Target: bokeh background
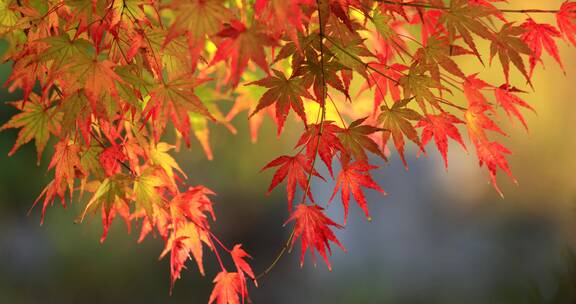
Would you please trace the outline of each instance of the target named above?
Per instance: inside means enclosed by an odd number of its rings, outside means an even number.
[[[386,197],[368,191],[373,221],[368,223],[356,206],[352,207],[348,225],[336,235],[348,250],[348,255],[336,248],[332,257],[333,271],[329,272],[322,261],[315,268],[308,258],[304,267],[299,269],[298,254],[286,255],[269,275],[260,281],[260,288],[251,290],[251,299],[259,303],[572,303],[576,282],[576,270],[569,254],[576,241],[576,199],[575,118],[576,50],[559,43],[566,74],[546,55],[546,69],[538,68],[533,80],[535,91],[524,96],[536,108],[537,114],[525,112],[531,130],[526,133],[519,123],[509,123],[507,117],[499,117],[511,135],[500,140],[516,153],[508,159],[520,185],[515,185],[505,177],[498,179],[506,197],[501,198],[489,184],[486,172],[479,168],[473,151],[466,153],[456,146],[451,147],[448,173],[444,169],[439,155],[431,145],[427,156],[409,155],[410,170],[406,171],[396,156],[373,175],[390,194]],[[58,205],[48,209],[44,226],[39,225],[40,209],[28,210],[48,179],[46,172],[49,150],[38,167],[33,143],[26,145],[13,157],[6,156],[16,137],[16,130],[0,132],[0,303],[205,303],[212,288],[211,280],[217,271],[213,257],[206,255],[207,278],[200,278],[192,262],[176,284],[173,296],[169,296],[169,259],[157,261],[163,245],[160,239],[149,239],[140,245],[136,243],[138,231],[127,234],[122,221],[115,221],[105,243],[98,242],[101,231],[99,216],[81,225],[73,223],[81,208],[77,202],[65,209]],[[287,216],[283,189],[264,196],[271,172],[259,173],[259,169],[273,158],[292,149],[295,133],[277,141],[273,124],[266,120],[257,143],[250,143],[245,116],[241,115],[234,121],[240,132],[235,137],[219,126],[211,129],[215,160],[208,163],[197,143],[176,156],[193,183],[206,184],[219,194],[215,199],[218,219],[214,227],[225,243],[242,242],[254,258],[253,268],[259,273],[270,263],[288,236],[289,229],[281,227]],[[480,77],[493,82],[502,81],[500,67],[484,68],[472,63],[460,62],[471,70],[482,70]],[[510,1],[510,7],[558,8],[561,1],[518,1]],[[313,183],[318,201],[327,201],[334,184]],[[0,105],[0,123],[6,122],[14,112],[8,105]],[[334,203],[327,211],[335,219],[342,219],[341,207]],[[0,83],[7,79],[11,65],[7,63],[0,67]],[[0,100],[18,100],[18,93],[10,94],[2,88]],[[535,16],[538,21],[555,23],[553,16]],[[525,85],[517,76],[517,85]]]

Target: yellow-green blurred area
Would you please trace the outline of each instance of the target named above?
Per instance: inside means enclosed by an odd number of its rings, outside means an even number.
[[[269,275],[260,280],[260,287],[249,290],[254,303],[472,303],[575,303],[576,271],[567,253],[576,243],[576,171],[574,126],[576,73],[576,50],[559,41],[566,74],[548,56],[544,56],[545,69],[538,67],[534,73],[533,92],[519,74],[512,74],[512,84],[528,91],[522,97],[534,107],[537,114],[525,111],[530,130],[528,134],[518,122],[511,123],[504,113],[497,118],[510,137],[495,137],[515,153],[509,159],[512,170],[519,181],[518,187],[504,175],[497,179],[506,197],[501,198],[488,182],[487,172],[479,167],[472,147],[468,142],[468,154],[456,145],[449,146],[449,171],[444,170],[440,156],[432,144],[427,147],[428,155],[417,157],[412,146],[409,155],[410,170],[406,171],[394,151],[388,164],[375,160],[381,168],[374,172],[375,179],[389,194],[386,198],[368,190],[367,195],[373,220],[368,223],[357,206],[352,206],[347,226],[336,235],[348,250],[346,255],[336,247],[331,258],[333,271],[329,272],[322,261],[315,269],[308,255],[303,269],[299,269],[299,251],[285,256]],[[86,198],[76,198],[64,210],[58,201],[48,209],[44,225],[39,226],[40,208],[28,210],[51,176],[45,173],[51,149],[45,152],[41,165],[37,166],[34,145],[28,144],[12,157],[7,156],[18,132],[11,130],[0,133],[0,303],[206,303],[212,287],[211,281],[218,270],[216,259],[207,252],[205,259],[207,277],[202,279],[192,261],[176,284],[173,295],[169,296],[169,260],[157,261],[164,244],[160,238],[149,238],[140,245],[136,241],[140,227],[134,224],[130,235],[120,220],[114,222],[107,240],[102,245],[98,242],[102,229],[99,214],[80,224],[74,224]],[[243,113],[233,121],[239,132],[234,136],[223,126],[210,126],[214,160],[207,161],[198,142],[193,140],[191,149],[183,148],[176,156],[193,185],[204,184],[219,194],[214,198],[217,220],[212,227],[228,246],[240,241],[253,257],[253,268],[259,273],[267,267],[288,237],[290,229],[282,226],[287,217],[284,185],[269,196],[265,195],[272,173],[258,170],[278,155],[290,153],[303,126],[289,120],[285,134],[278,140],[275,125],[266,117],[257,143],[250,143],[247,114]],[[500,64],[484,67],[470,58],[459,62],[467,72],[481,71],[479,77],[495,85],[504,82]],[[562,1],[515,1],[498,5],[514,8],[528,7],[550,9],[558,8]],[[332,193],[333,181],[324,184],[315,179],[312,185],[317,201],[324,205]],[[328,209],[329,217],[342,223],[342,210],[337,200]],[[0,108],[0,123],[6,122],[15,111],[4,103]],[[534,20],[555,24],[554,15],[533,14]],[[17,100],[20,93],[10,94],[3,88],[0,97],[3,101]],[[5,83],[11,67],[9,63],[0,67],[0,80]],[[489,54],[488,44],[478,46],[482,54]],[[452,101],[465,105],[463,97],[456,94]],[[527,15],[517,14],[509,18],[522,21]],[[222,108],[227,111],[231,104],[224,104]]]

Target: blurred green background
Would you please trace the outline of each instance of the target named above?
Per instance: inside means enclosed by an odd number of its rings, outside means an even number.
[[[321,261],[316,269],[308,258],[300,270],[297,253],[285,256],[271,273],[260,281],[260,288],[250,290],[254,303],[574,303],[576,272],[567,253],[576,241],[576,176],[574,121],[575,106],[576,51],[560,44],[566,75],[545,55],[546,69],[538,68],[533,79],[535,90],[524,97],[536,108],[537,114],[525,113],[531,130],[527,134],[519,123],[509,124],[506,116],[499,117],[511,136],[500,140],[516,153],[509,158],[512,169],[521,184],[517,187],[506,176],[498,180],[506,197],[502,200],[489,184],[486,172],[478,168],[474,152],[466,153],[456,146],[451,147],[448,173],[432,145],[427,157],[409,156],[410,170],[406,172],[395,155],[373,175],[390,194],[384,198],[373,192],[368,193],[373,222],[367,222],[356,206],[352,207],[347,228],[336,233],[349,253],[335,249],[332,257],[333,271],[329,272]],[[176,284],[173,296],[169,296],[169,259],[157,260],[163,246],[161,240],[149,238],[142,244],[136,244],[139,226],[130,235],[121,221],[115,221],[105,244],[98,243],[101,232],[100,217],[95,217],[83,224],[73,224],[81,206],[76,202],[64,209],[58,205],[48,209],[44,226],[39,226],[40,209],[27,212],[47,181],[46,169],[50,148],[38,168],[33,144],[28,144],[12,157],[6,156],[16,137],[16,130],[0,132],[0,303],[205,303],[212,288],[211,280],[217,272],[215,259],[206,254],[207,278],[201,278],[192,262]],[[283,189],[264,196],[272,173],[258,173],[259,169],[274,157],[291,150],[296,134],[287,135],[279,142],[271,121],[266,121],[256,144],[250,144],[245,114],[234,121],[240,132],[235,136],[219,126],[211,129],[215,160],[208,163],[196,141],[190,150],[183,149],[176,157],[194,184],[203,183],[219,194],[215,199],[218,219],[214,227],[225,243],[241,242],[254,257],[253,268],[259,273],[269,264],[288,236],[289,229],[281,227],[287,216]],[[562,1],[511,1],[510,7],[535,6],[555,9]],[[318,201],[327,201],[334,184],[313,183]],[[500,67],[482,69],[481,77],[490,81],[502,81]],[[6,122],[15,111],[3,104],[0,108],[0,123]],[[329,215],[340,222],[342,211],[337,203],[328,208]],[[10,71],[10,63],[0,66],[0,81],[5,82]],[[2,89],[0,99],[4,101],[16,100],[19,96]],[[554,23],[553,16],[537,16],[537,21]],[[474,63],[461,62],[471,69],[478,68]]]

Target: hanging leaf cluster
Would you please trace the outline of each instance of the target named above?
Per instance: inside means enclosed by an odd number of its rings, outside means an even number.
[[[248,291],[258,279],[248,262],[249,255],[240,244],[229,248],[212,232],[215,216],[212,191],[206,185],[190,185],[187,176],[172,155],[182,144],[194,149],[197,141],[209,160],[213,158],[209,129],[223,127],[236,134],[235,117],[242,114],[249,122],[252,141],[256,142],[263,120],[271,119],[280,137],[289,130],[302,133],[293,150],[270,161],[262,170],[275,170],[268,192],[285,183],[288,211],[286,225],[294,229],[286,246],[291,248],[300,240],[303,265],[306,252],[319,253],[330,269],[331,242],[344,250],[334,231],[345,227],[351,200],[371,219],[365,191],[387,194],[371,175],[384,163],[398,158],[409,168],[408,147],[429,154],[432,140],[448,169],[448,148],[452,142],[475,154],[480,165],[486,168],[491,182],[498,193],[497,174],[500,170],[516,182],[507,158],[512,153],[501,141],[506,132],[500,118],[507,116],[528,128],[525,114],[535,110],[524,97],[539,66],[550,62],[565,68],[558,46],[561,41],[576,46],[576,2],[566,1],[558,10],[509,9],[503,0],[267,0],[245,1],[201,0],[0,0],[0,37],[9,45],[2,58],[14,66],[6,84],[10,91],[21,91],[23,99],[9,103],[18,110],[0,129],[19,129],[11,154],[33,140],[40,160],[47,145],[55,146],[48,165],[52,179],[34,204],[40,206],[43,220],[48,207],[56,201],[64,205],[76,200],[85,204],[78,221],[96,215],[102,218],[104,243],[111,223],[119,216],[129,228],[134,225],[141,227],[139,242],[151,234],[160,236],[166,245],[160,256],[170,259],[171,288],[190,263],[204,276],[204,254],[216,255],[221,271],[214,275],[214,288],[208,303],[241,303],[249,300]],[[477,71],[463,68],[461,60],[471,60],[502,71],[502,83],[488,83]],[[331,201],[316,201],[311,179],[335,184]],[[322,208],[333,201],[343,204],[344,214],[339,220],[330,219]],[[556,14],[557,24],[542,23],[534,13]],[[522,24],[509,21],[509,15],[520,13],[527,18]]]

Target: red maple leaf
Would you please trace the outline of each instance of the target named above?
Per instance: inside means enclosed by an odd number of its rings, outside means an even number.
[[[288,78],[281,72],[277,70],[273,70],[274,76],[270,76],[260,80],[249,83],[251,84],[269,88],[261,97],[255,110],[251,113],[250,117],[256,114],[263,109],[275,104],[275,108],[276,120],[278,128],[278,135],[282,130],[291,107],[306,125],[306,115],[304,107],[303,97],[314,100],[314,98],[305,88],[302,78],[293,76]]]
[[[466,151],[466,147],[458,130],[458,128],[454,125],[465,123],[455,116],[445,112],[437,115],[429,114],[417,123],[416,127],[421,127],[423,128],[421,141],[424,146],[433,138],[440,153],[445,163],[445,168],[448,169],[448,161],[447,157],[448,145],[448,137],[452,138],[462,146]]]
[[[246,251],[241,248],[241,244],[236,244],[231,251],[230,254],[237,269],[238,273],[242,274],[242,277],[244,273],[245,274],[252,279],[255,280],[255,276],[252,269],[249,264],[244,260],[247,258],[251,258],[251,257]]]
[[[272,161],[261,170],[264,170],[280,166],[274,175],[268,190],[268,194],[280,183],[288,176],[286,190],[289,210],[291,210],[297,183],[304,191],[308,190],[307,196],[313,201],[314,201],[312,194],[308,186],[308,174],[312,173],[313,175],[322,178],[316,170],[312,167],[310,159],[302,154],[298,154],[294,156],[281,156]]]
[[[488,88],[492,88],[492,86],[480,79],[476,77],[478,74],[472,74],[474,75],[467,76],[463,84],[464,93],[467,100],[470,105],[490,105],[486,98],[483,94],[481,90]]]
[[[564,37],[570,41],[576,47],[576,2],[566,1],[562,5],[559,11],[556,16],[558,26]]]
[[[121,170],[120,166],[123,161],[127,160],[127,158],[123,151],[122,147],[119,145],[113,145],[103,150],[99,157],[100,162],[107,176],[112,176],[120,172]]]
[[[230,60],[230,80],[233,87],[237,86],[240,80],[241,76],[248,64],[249,60],[251,60],[267,73],[269,72],[264,46],[275,46],[276,42],[273,38],[267,35],[261,26],[255,25],[247,27],[241,22],[237,20],[232,20],[226,27],[216,35],[224,39],[218,45],[218,49],[211,63],[214,64],[220,61],[225,61]]]
[[[523,91],[516,89],[505,84],[500,87],[495,89],[495,96],[496,100],[504,110],[509,117],[515,116],[522,124],[528,131],[528,127],[526,122],[518,107],[523,107],[532,110],[534,113],[534,109],[526,102],[513,93],[522,93]]]
[[[303,133],[295,147],[306,145],[306,151],[308,159],[313,159],[318,154],[327,167],[331,176],[333,177],[332,160],[337,151],[345,151],[345,149],[337,135],[338,134],[343,132],[343,130],[331,121],[326,121],[321,124],[314,124],[309,126],[307,131]]]
[[[330,271],[331,267],[326,251],[331,255],[330,241],[336,244],[345,252],[347,251],[338,240],[331,229],[330,225],[339,229],[344,228],[324,215],[323,208],[316,205],[310,205],[300,204],[292,214],[285,224],[295,220],[294,234],[289,247],[293,248],[294,244],[298,238],[301,238],[301,252],[300,263],[302,268],[304,261],[304,256],[309,247],[312,256],[313,262],[316,265],[316,257],[314,251],[318,251],[325,261]]]
[[[380,58],[380,62],[369,63],[369,66],[379,71],[378,73],[373,73],[367,80],[365,87],[374,87],[374,102],[373,113],[377,113],[378,109],[388,93],[389,93],[393,101],[397,101],[401,99],[400,87],[398,85],[399,79],[403,76],[402,72],[408,69],[406,66],[401,64],[393,64],[390,66],[385,63],[384,58]]]
[[[329,202],[331,202],[335,197],[339,189],[341,190],[341,198],[344,209],[344,224],[346,224],[349,209],[350,193],[351,193],[357,203],[362,209],[369,221],[371,219],[367,205],[366,199],[361,187],[369,188],[377,191],[385,195],[386,193],[372,178],[369,171],[379,167],[368,164],[366,161],[359,161],[349,164],[348,160],[344,159],[341,171],[337,179],[335,188]]]
[[[499,143],[497,142],[477,141],[473,141],[476,145],[479,162],[481,166],[485,164],[488,169],[491,181],[493,185],[500,195],[503,195],[502,192],[497,184],[496,177],[497,169],[499,168],[503,170],[512,179],[514,183],[518,183],[516,179],[513,175],[510,169],[507,161],[504,154],[511,154],[511,151]]]
[[[564,71],[564,67],[560,57],[558,48],[554,39],[561,36],[560,32],[552,25],[541,23],[537,23],[531,18],[530,18],[521,25],[526,31],[521,37],[522,41],[524,41],[532,51],[529,58],[530,66],[530,76],[532,76],[534,69],[538,62],[542,62],[541,56],[543,48],[551,55]]]
[[[238,304],[242,303],[240,298],[244,299],[247,295],[246,285],[243,285],[239,274],[235,272],[228,272],[224,270],[217,274],[217,275],[213,281],[215,285],[209,299],[209,304],[216,302],[218,304]]]
[[[500,195],[503,195],[497,184],[496,175],[498,167],[500,168],[512,178],[514,182],[517,182],[512,174],[504,154],[511,154],[511,152],[499,143],[489,140],[485,130],[492,130],[504,134],[502,130],[489,118],[487,116],[485,112],[490,108],[486,105],[473,105],[467,110],[465,115],[469,136],[476,148],[478,160],[479,160],[480,166],[486,165],[489,171],[491,182]]]

